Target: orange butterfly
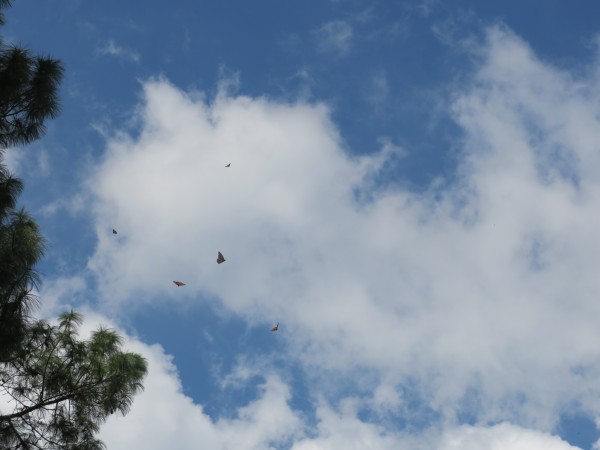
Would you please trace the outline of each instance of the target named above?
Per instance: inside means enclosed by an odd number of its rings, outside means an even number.
[[[221,252],[218,252],[218,254],[217,263],[220,264],[226,261],[224,257]]]
[[[279,327],[279,321],[276,326],[272,327],[271,331],[274,332],[278,331]]]
[[[185,286],[186,284],[180,281],[174,281],[172,282],[178,286],[178,287]]]

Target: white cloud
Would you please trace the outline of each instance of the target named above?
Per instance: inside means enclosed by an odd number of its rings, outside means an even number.
[[[319,50],[328,53],[335,53],[339,55],[344,55],[348,53],[353,35],[353,31],[352,27],[347,21],[339,20],[334,20],[326,23],[313,31],[313,33],[317,40]]]
[[[207,447],[214,449],[255,449],[288,448],[295,450],[375,449],[380,450],[472,450],[486,449],[495,450],[572,450],[577,449],[555,436],[505,423],[489,427],[460,426],[447,428],[441,432],[409,433],[389,430],[382,426],[359,419],[358,414],[361,403],[355,399],[345,399],[336,409],[325,403],[316,406],[316,425],[310,427],[302,415],[289,407],[290,389],[279,377],[263,366],[265,375],[257,399],[238,409],[233,418],[211,418],[204,411],[202,405],[196,404],[184,394],[176,367],[160,345],[147,345],[119,330],[112,321],[84,307],[85,320],[82,331],[84,339],[100,325],[114,328],[126,338],[124,348],[144,356],[149,364],[149,373],[144,382],[145,390],[135,398],[131,411],[124,417],[115,414],[102,426],[100,437],[109,448],[116,450],[140,447],[150,450],[174,446],[178,448]],[[248,372],[255,372],[254,368],[248,368]]]
[[[325,402],[320,402],[316,407],[316,424],[310,425],[304,415],[292,409],[289,403],[291,397],[290,388],[268,368],[264,368],[263,380],[256,399],[237,409],[232,417],[209,417],[203,407],[184,394],[177,370],[170,357],[159,344],[148,345],[127,334],[109,319],[86,306],[79,309],[85,315],[80,337],[86,340],[100,326],[114,329],[125,338],[123,346],[125,350],[141,354],[148,362],[148,374],[144,381],[144,390],[136,396],[130,411],[125,417],[118,414],[111,416],[101,428],[99,437],[111,450],[124,450],[132,448],[159,450],[166,448],[196,448],[254,450],[289,448],[293,450],[334,450],[342,448],[352,450],[477,450],[481,449],[500,450],[576,450],[555,436],[505,423],[490,427],[449,427],[441,431],[410,432],[391,430],[384,424],[371,423],[359,418],[361,403],[358,399],[345,399],[335,408]],[[3,395],[0,399],[0,409],[10,410],[10,404]]]
[[[303,416],[289,407],[290,388],[267,369],[257,399],[238,409],[233,418],[211,418],[204,411],[202,405],[196,404],[183,393],[177,370],[170,358],[159,345],[147,345],[117,329],[118,333],[126,338],[124,348],[144,356],[149,364],[149,373],[144,382],[145,390],[136,397],[131,410],[125,417],[113,415],[101,429],[100,437],[109,448],[116,450],[140,447],[150,450],[176,446],[177,448],[208,447],[212,449],[255,449],[290,448],[294,450],[376,449],[413,450],[478,450],[484,448],[494,450],[563,450],[576,449],[555,436],[505,423],[490,427],[450,427],[440,434],[431,432],[414,434],[390,431],[383,426],[366,422],[358,418],[359,402],[353,399],[343,400],[337,409],[323,403],[316,408],[317,424],[310,427]],[[89,309],[84,309],[85,319],[82,332],[84,338],[99,326],[118,328],[110,320]]]
[[[318,431],[315,437],[298,440],[291,450],[334,450],[342,448],[360,450],[364,449],[383,450],[488,450],[576,450],[580,448],[570,445],[556,436],[504,423],[489,427],[474,427],[468,426],[450,427],[440,435],[429,433],[419,434],[395,433],[373,424],[366,423],[358,419],[351,406],[345,406],[340,413],[326,408],[320,408]]]
[[[127,60],[138,63],[141,59],[141,58],[138,52],[132,49],[119,45],[112,39],[107,42],[107,44],[98,50],[100,54],[118,57]]]
[[[51,165],[48,154],[47,150],[41,149],[37,155],[37,163],[38,167],[39,175],[43,177],[47,177],[51,171]]]
[[[172,364],[172,357],[166,354],[160,344],[148,345],[127,334],[108,318],[83,305],[79,310],[85,316],[80,331],[80,338],[87,339],[99,326],[115,329],[124,339],[123,350],[141,354],[148,361],[148,373],[143,382],[144,390],[136,396],[130,411],[125,417],[118,414],[111,416],[101,428],[99,437],[111,450],[124,450],[134,448],[153,450],[168,448],[194,448],[258,450],[271,448],[302,434],[305,428],[300,418],[289,406],[290,390],[277,375],[271,372],[263,374],[264,382],[260,385],[257,399],[237,409],[234,418],[210,418],[201,405],[196,404],[184,394],[176,367]],[[0,408],[10,406],[0,396]]]
[[[367,449],[390,450],[419,449],[416,447],[407,445],[416,443],[402,434],[386,431],[384,427],[364,422],[357,418],[355,408],[352,402],[346,402],[338,412],[326,406],[321,406],[317,412],[319,422],[317,427],[316,436],[299,440],[293,445],[292,450],[333,450],[337,449],[360,450]]]
[[[23,179],[23,171],[38,178],[44,178],[50,175],[52,168],[47,149],[35,144],[28,147],[16,147],[3,150],[2,157],[3,162],[14,175]]]
[[[10,148],[3,151],[1,155],[2,159],[2,163],[5,164],[9,171],[14,174],[18,173],[23,163],[24,158],[25,154],[22,148]]]
[[[171,360],[158,345],[147,346],[137,342],[128,342],[128,350],[140,353],[148,359],[150,367],[149,374],[144,382],[145,391],[136,398],[129,414],[125,417],[116,416],[112,418],[103,426],[100,437],[108,447],[115,450],[136,448],[155,449],[173,448],[250,449],[266,449],[275,444],[289,440],[302,430],[302,423],[296,414],[290,409],[288,402],[290,395],[289,388],[275,375],[267,376],[257,399],[249,404],[238,409],[235,418],[221,418],[214,420],[205,413],[202,406],[195,403],[182,393],[182,388],[176,369]]]
[[[73,276],[71,277],[63,277],[50,280],[45,282],[40,288],[38,295],[43,300],[39,304],[40,308],[39,313],[45,320],[50,320],[72,308],[76,308],[76,304],[80,303],[82,297],[87,288],[87,284],[84,278],[80,276]]]
[[[545,431],[553,429],[561,411],[578,401],[584,411],[599,415],[600,338],[597,265],[600,248],[597,232],[600,219],[600,132],[597,79],[577,79],[537,60],[525,43],[507,30],[492,27],[478,52],[479,64],[471,84],[456,92],[452,115],[464,131],[458,182],[435,184],[421,195],[398,188],[373,186],[372,179],[386,159],[381,153],[359,159],[349,156],[324,104],[292,103],[222,94],[212,103],[182,92],[163,80],[145,82],[140,135],[115,134],[108,142],[106,157],[91,185],[99,224],[110,218],[121,225],[118,241],[99,228],[98,248],[89,266],[98,277],[104,298],[113,302],[170,301],[174,292],[200,302],[206,294],[219,297],[224,307],[255,324],[281,320],[289,352],[318,382],[312,388],[321,396],[334,385],[318,378],[323,372],[350,379],[364,367],[374,374],[372,405],[395,408],[403,421],[412,419],[401,394],[387,405],[380,393],[408,390],[443,423],[453,424],[464,407],[481,423],[505,421]],[[330,444],[298,443],[298,448],[335,448],[333,436]],[[174,278],[188,282],[185,290],[172,290]],[[368,190],[370,201],[355,201],[360,190]],[[228,262],[216,265],[216,251],[222,251]],[[364,433],[379,433],[379,428],[365,424]],[[394,438],[385,438],[379,448],[391,447]]]
[[[40,208],[40,213],[45,216],[50,216],[54,215],[58,212],[64,210],[70,214],[75,215],[85,210],[87,199],[82,193],[77,193],[70,197],[58,199],[47,204]]]
[[[557,437],[531,430],[524,429],[507,423],[503,423],[489,428],[479,427],[461,427],[446,434],[442,440],[439,450],[479,450],[483,449],[496,450],[572,450],[579,449],[579,447],[574,447]]]

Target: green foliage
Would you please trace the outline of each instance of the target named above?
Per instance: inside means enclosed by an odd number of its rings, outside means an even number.
[[[45,129],[44,123],[47,118],[55,117],[59,111],[58,90],[63,73],[62,63],[51,58],[32,55],[28,50],[14,46],[5,46],[0,39],[0,362],[10,358],[22,340],[36,299],[31,293],[40,281],[34,267],[43,255],[44,243],[36,223],[23,209],[16,210],[16,201],[24,186],[20,180],[12,176],[1,160],[2,151],[10,146],[29,143],[41,136]],[[0,25],[4,23],[3,9],[11,6],[11,0],[0,0]]]
[[[44,121],[58,114],[58,89],[63,73],[61,62],[45,57],[34,56],[26,49],[5,46],[0,39],[0,401],[0,450],[46,449],[51,450],[98,450],[105,446],[95,436],[100,426],[110,414],[128,412],[134,397],[143,387],[141,383],[147,371],[147,363],[141,355],[122,351],[122,338],[112,330],[100,328],[87,340],[78,339],[78,330],[83,318],[73,311],[62,315],[57,326],[44,321],[34,321],[31,311],[37,299],[31,292],[41,282],[34,268],[44,253],[44,241],[37,224],[23,209],[17,209],[17,199],[23,188],[22,181],[12,176],[2,162],[2,151],[10,146],[25,144],[39,138],[44,131]],[[3,9],[11,5],[11,0],[0,0],[0,25],[4,23]]]
[[[15,46],[7,46],[0,40],[0,150],[13,146],[27,144],[39,138],[45,131],[45,119],[56,117],[59,111],[58,91],[64,70],[60,61],[49,57],[32,55],[29,50]],[[11,0],[0,0],[0,25],[4,24],[3,9],[11,6]]]
[[[45,131],[44,120],[56,117],[59,111],[58,90],[63,74],[63,69],[60,62],[48,57],[32,56],[28,50],[17,47],[4,47],[0,49],[0,149],[11,146],[27,144],[39,138]]]
[[[31,294],[33,288],[39,284],[39,277],[35,270],[35,264],[43,257],[45,243],[37,224],[24,210],[16,210],[17,199],[22,189],[22,184],[20,180],[13,177],[7,169],[1,165],[0,159],[0,362],[9,358],[17,349],[24,336],[31,309],[35,305],[36,297]]]
[[[2,12],[1,11],[3,9],[11,6],[11,0],[0,0],[0,26],[4,24],[4,16]]]
[[[11,412],[0,415],[0,449],[103,449],[103,443],[95,438],[95,434],[109,415],[116,413],[127,414],[135,395],[143,389],[142,380],[147,370],[147,362],[140,355],[121,351],[122,338],[112,330],[101,328],[93,332],[89,340],[78,340],[78,329],[83,317],[73,311],[62,315],[58,326],[52,326],[42,320],[31,326],[20,356],[0,366],[0,396],[10,399]]]

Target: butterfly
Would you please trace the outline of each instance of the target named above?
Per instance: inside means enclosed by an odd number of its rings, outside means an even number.
[[[231,163],[228,163],[225,167],[227,168],[231,166]]]
[[[112,229],[112,233],[116,235],[117,233],[118,232],[114,229]]]
[[[172,282],[178,286],[178,287],[185,286],[186,284],[180,281],[174,281]]]
[[[279,327],[279,323],[278,321],[277,325],[273,326],[271,330],[273,332],[274,332],[278,331]]]
[[[226,261],[224,257],[221,252],[218,252],[218,254],[217,263],[220,264]]]

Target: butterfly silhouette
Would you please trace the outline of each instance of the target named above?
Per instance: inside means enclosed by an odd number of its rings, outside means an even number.
[[[114,229],[112,229],[112,233],[116,235],[117,233],[118,232]]]
[[[218,252],[218,254],[217,263],[220,264],[226,261],[224,257],[221,252]]]
[[[178,286],[178,287],[185,286],[186,284],[180,281],[174,281],[172,282]]]
[[[227,168],[231,166],[231,163],[228,163],[225,167]]]
[[[278,321],[277,325],[273,326],[271,330],[273,332],[274,332],[278,331],[279,327],[279,323]]]

